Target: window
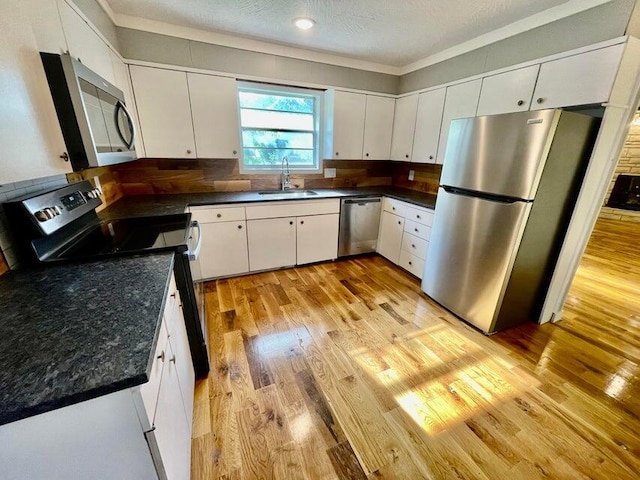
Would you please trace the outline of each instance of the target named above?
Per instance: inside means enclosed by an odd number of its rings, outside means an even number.
[[[316,90],[246,83],[239,83],[238,88],[242,144],[242,153],[241,170],[246,173],[251,172],[280,171],[283,159],[286,156],[291,171],[306,172],[317,172],[321,170],[319,141],[320,133],[322,96],[324,92]]]

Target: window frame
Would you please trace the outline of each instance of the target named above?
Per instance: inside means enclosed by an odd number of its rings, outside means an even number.
[[[289,164],[289,169],[292,174],[317,174],[323,172],[323,143],[322,139],[324,123],[324,102],[325,90],[259,82],[242,81],[238,80],[236,85],[238,116],[238,124],[240,140],[239,165],[239,173],[244,174],[281,174],[281,164],[277,164],[267,168],[252,168],[244,164],[244,147],[242,117],[242,109],[240,103],[240,92],[249,92],[282,95],[300,96],[314,98],[314,127],[313,134],[314,168],[306,167],[298,168],[294,165]],[[306,130],[277,130],[289,132],[309,132]]]

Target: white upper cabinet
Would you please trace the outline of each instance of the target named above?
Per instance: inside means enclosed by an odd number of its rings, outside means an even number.
[[[339,91],[335,91],[328,99],[329,103],[333,99],[333,121],[329,120],[328,130],[333,129],[326,132],[328,137],[332,137],[332,150],[325,152],[325,157],[336,159],[361,159],[362,157],[365,122],[366,95]],[[331,148],[330,143],[327,148]]]
[[[391,160],[404,161],[410,161],[412,153],[416,123],[416,115],[418,107],[418,94],[408,96],[396,99],[393,127],[391,151]]]
[[[539,70],[540,70],[540,64],[531,66],[483,78],[481,91],[477,114],[479,116],[525,111],[529,110],[534,89]]]
[[[413,147],[411,161],[415,163],[434,163],[436,162],[445,98],[446,88],[441,88],[420,94],[418,100]]]
[[[462,118],[475,117],[480,93],[482,79],[472,81],[463,83],[446,88],[446,95],[442,119],[442,124],[438,147],[437,160],[437,164],[443,164],[444,161],[450,123],[453,119]]]
[[[542,64],[533,97],[532,110],[606,102],[610,94],[624,47],[624,43],[609,47],[560,59]]]
[[[78,14],[63,0],[59,0],[58,4],[60,12],[60,16],[67,41],[70,54],[74,57],[79,59],[83,64],[108,81],[113,84],[116,84],[112,63],[110,48]]]
[[[238,109],[238,98],[235,79],[232,78],[188,73],[187,75],[196,147],[198,156],[202,158],[238,158],[240,150],[240,139]]]
[[[131,65],[130,72],[147,157],[166,158],[196,158],[196,151],[187,80],[187,74],[183,72]]]
[[[362,152],[360,158],[367,160],[389,160],[390,156],[393,122],[395,103],[395,99],[388,97],[383,97],[368,95],[366,97],[365,122]]]
[[[2,148],[0,159],[0,185],[7,183],[71,172],[71,165],[63,161],[60,156],[66,149],[39,53],[41,39],[34,31],[37,25],[31,24],[37,9],[46,5],[47,11],[51,10],[52,5],[39,2],[15,0],[3,0],[0,4],[0,75],[0,90],[2,97],[0,104],[0,144]]]

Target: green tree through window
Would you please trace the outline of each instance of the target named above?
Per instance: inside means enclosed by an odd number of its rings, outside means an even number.
[[[319,166],[319,106],[322,92],[242,83],[239,87],[239,97],[243,152],[243,165],[245,170],[259,170],[280,169],[283,157],[287,156],[291,170],[317,170]]]

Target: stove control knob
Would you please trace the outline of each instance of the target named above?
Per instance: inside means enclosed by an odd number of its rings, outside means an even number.
[[[58,214],[54,208],[52,207],[48,207],[45,209],[48,214],[49,214],[50,218],[53,218],[57,216]]]
[[[96,198],[95,192],[92,190],[87,192],[87,198],[88,196],[91,200],[92,199]]]
[[[58,206],[54,206],[56,207],[53,207],[54,211],[55,211],[56,215],[60,215],[62,213],[62,209]]]
[[[54,217],[46,210],[48,209],[44,209],[36,212],[35,211],[35,216],[38,221],[43,222],[44,222]]]

